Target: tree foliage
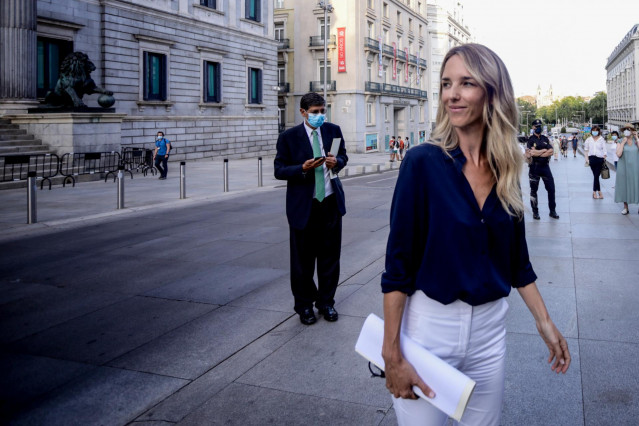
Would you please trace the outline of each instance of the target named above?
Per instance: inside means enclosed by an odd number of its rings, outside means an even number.
[[[601,124],[605,124],[607,116],[607,94],[604,92],[598,92],[588,103],[586,109],[587,118],[592,119],[592,123]]]

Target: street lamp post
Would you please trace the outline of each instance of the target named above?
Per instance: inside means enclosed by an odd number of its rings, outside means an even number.
[[[333,6],[327,1],[323,0],[319,2],[318,6],[324,10],[324,44],[324,51],[323,84],[323,93],[325,101],[327,97],[327,47],[329,34],[327,34],[327,23],[328,13],[333,11]]]
[[[528,133],[529,128],[528,123],[528,114],[532,113],[532,111],[521,111],[521,113],[525,113],[526,115],[526,130]]]

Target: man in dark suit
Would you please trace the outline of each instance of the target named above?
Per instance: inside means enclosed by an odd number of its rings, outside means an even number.
[[[299,110],[305,122],[280,134],[277,143],[277,152],[274,162],[274,174],[277,179],[287,180],[286,211],[290,229],[290,251],[291,287],[295,302],[294,308],[303,324],[309,325],[316,322],[313,304],[327,321],[337,321],[338,314],[334,307],[334,297],[339,280],[342,225],[342,216],[346,213],[344,191],[337,174],[347,163],[348,159],[340,126],[325,122],[325,99],[317,93],[308,93],[301,98]],[[340,143],[337,157],[330,153],[333,143]],[[315,262],[317,262],[318,286],[314,281]]]

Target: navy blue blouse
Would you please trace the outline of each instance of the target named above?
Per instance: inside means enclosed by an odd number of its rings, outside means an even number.
[[[508,214],[500,203],[494,185],[481,211],[470,185],[462,171],[466,159],[460,148],[450,151],[451,159],[438,145],[424,144],[408,150],[402,163],[392,202],[385,268],[381,282],[383,292],[400,291],[411,295],[417,290],[422,290],[427,296],[446,305],[459,299],[471,305],[478,305],[496,300],[509,294],[511,287],[522,287],[535,281],[537,277],[530,262],[525,235],[524,221]]]

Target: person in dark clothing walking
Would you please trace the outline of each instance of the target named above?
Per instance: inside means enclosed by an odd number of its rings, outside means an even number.
[[[548,194],[548,202],[550,211],[549,216],[555,219],[559,219],[559,215],[556,213],[555,192],[554,180],[549,165],[549,160],[553,153],[553,149],[551,144],[546,136],[542,134],[542,122],[539,118],[533,121],[532,126],[534,133],[529,137],[526,152],[526,157],[532,160],[529,166],[530,194],[531,205],[533,212],[533,218],[539,220],[538,202],[537,193],[540,179],[542,179],[546,190]]]

